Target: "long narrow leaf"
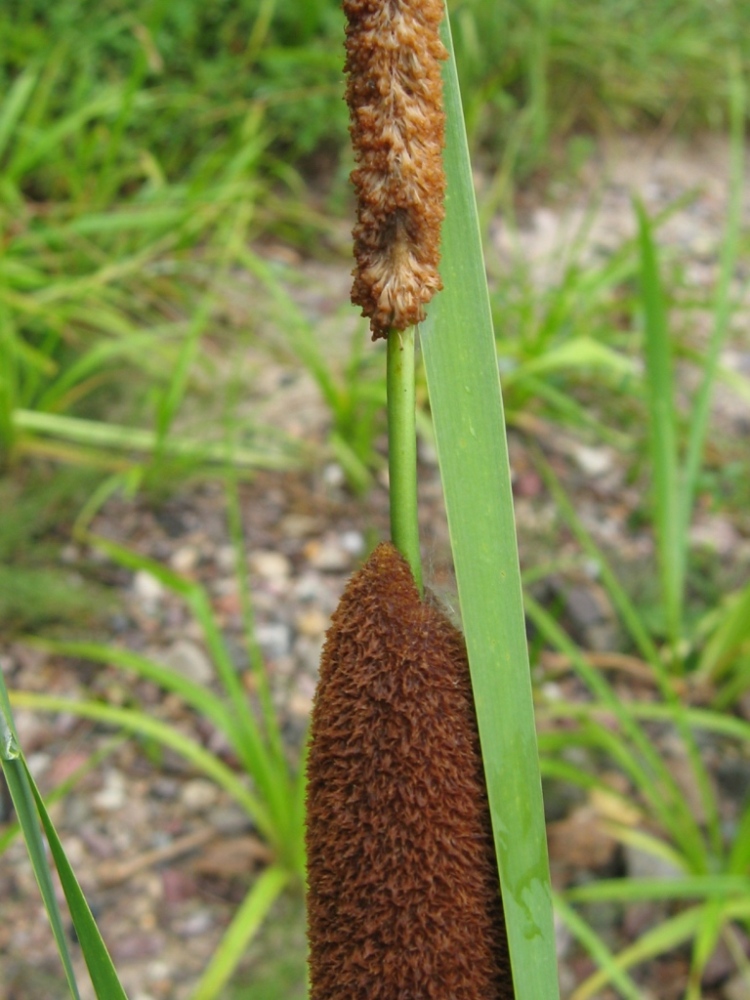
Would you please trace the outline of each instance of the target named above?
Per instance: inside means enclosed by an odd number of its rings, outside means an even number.
[[[685,564],[683,511],[678,473],[672,357],[663,293],[651,225],[643,207],[637,203],[641,256],[642,303],[644,312],[644,325],[647,399],[649,411],[649,434],[653,483],[653,506],[662,594],[666,615],[667,633],[675,649],[682,634],[682,613]]]
[[[0,763],[23,835],[32,865],[62,962],[70,993],[76,1000],[80,998],[67,940],[42,837],[32,787],[32,781],[18,744],[12,717],[11,707],[3,676],[0,669]]]
[[[476,704],[503,896],[517,1000],[553,1000],[558,993],[547,849],[507,449],[494,339],[471,172],[454,59],[446,63],[445,84],[447,118],[446,165],[448,183],[441,269],[445,290],[435,301],[420,332]],[[444,20],[444,42],[452,53],[448,16]]]
[[[197,743],[169,725],[138,711],[113,707],[90,701],[81,701],[26,692],[15,691],[11,695],[11,703],[37,711],[64,712],[95,720],[101,723],[149,737],[178,753],[222,787],[246,810],[262,833],[275,845],[276,841],[276,829],[265,807],[247,788],[237,775],[220,760]]]
[[[252,887],[232,921],[190,1000],[212,1000],[220,995],[271,907],[288,883],[289,874],[281,868],[274,866],[266,870]]]
[[[92,914],[46,809],[44,802],[27,768],[26,774],[60,879],[76,933],[98,1000],[128,1000]]]

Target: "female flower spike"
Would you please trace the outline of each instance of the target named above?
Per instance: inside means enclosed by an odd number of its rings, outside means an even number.
[[[511,1000],[513,993],[505,930],[464,640],[438,608],[421,600],[407,563],[391,544],[381,544],[349,583],[333,618],[322,657],[320,681],[313,710],[307,793],[308,906],[311,1000]]]
[[[344,0],[343,6],[347,18],[345,70],[348,74],[346,98],[350,110],[352,143],[358,167],[351,173],[358,203],[354,239],[355,266],[352,299],[370,319],[373,338],[387,337],[389,329],[401,331],[425,319],[424,306],[442,286],[438,271],[440,228],[444,215],[445,177],[442,162],[444,127],[440,62],[448,56],[438,34],[444,0]]]

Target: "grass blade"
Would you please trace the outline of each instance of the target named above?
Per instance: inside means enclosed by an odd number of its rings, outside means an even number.
[[[47,696],[29,692],[14,691],[11,697],[12,703],[35,711],[62,712],[73,714],[148,737],[178,753],[222,787],[245,809],[263,835],[275,846],[277,842],[275,827],[262,803],[251,793],[237,775],[218,758],[174,728],[139,711],[117,708],[90,701],[80,701],[59,697]]]
[[[249,891],[221,941],[190,1000],[214,1000],[223,990],[252,939],[257,932],[271,907],[286,886],[290,877],[287,871],[275,865],[265,870]]]
[[[667,634],[675,650],[682,634],[683,596],[685,569],[685,554],[684,541],[687,526],[684,522],[679,479],[675,421],[675,405],[670,338],[655,246],[650,222],[642,205],[636,202],[641,254],[641,288],[644,324],[646,374],[646,389],[649,412],[649,428],[655,528],[662,593],[665,609]]]
[[[77,984],[62,918],[55,893],[55,889],[42,838],[34,798],[33,783],[18,745],[12,718],[11,708],[3,677],[0,670],[0,762],[44,903],[63,966],[70,993],[76,1000],[80,1000]]]
[[[90,909],[64,851],[37,787],[24,763],[26,774],[60,879],[76,933],[97,997],[101,1000],[128,1000]]]
[[[732,279],[735,272],[740,245],[744,175],[745,86],[737,51],[731,53],[729,82],[730,152],[730,171],[729,204],[726,228],[721,250],[719,275],[714,308],[714,324],[703,369],[703,379],[692,410],[684,468],[683,519],[686,530],[690,521],[709,420],[712,389],[717,373],[720,352],[728,330],[732,309],[730,296]]]
[[[558,997],[558,989],[547,850],[507,449],[494,340],[471,171],[454,60],[446,63],[446,166],[448,183],[441,272],[446,290],[435,299],[420,332],[473,683],[503,896],[517,1000]],[[444,20],[444,42],[452,53],[448,16]]]
[[[618,988],[623,996],[631,1000],[640,1000],[641,994],[635,983],[618,966],[610,950],[602,940],[589,925],[576,912],[573,908],[568,906],[562,897],[555,895],[555,910],[571,932],[587,950],[599,967]]]

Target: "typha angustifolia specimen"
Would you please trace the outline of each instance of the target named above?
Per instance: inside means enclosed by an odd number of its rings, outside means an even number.
[[[442,163],[444,120],[440,65],[447,54],[438,36],[443,4],[436,0],[345,0],[347,92],[356,165],[352,177],[358,200],[352,299],[370,320],[373,339],[387,338],[391,543],[381,544],[348,583],[327,634],[312,719],[307,798],[308,914],[311,1000],[509,1000],[514,996],[476,719],[463,636],[422,588],[417,521],[414,413],[414,326],[425,318],[425,306],[441,287],[438,265],[445,182]]]

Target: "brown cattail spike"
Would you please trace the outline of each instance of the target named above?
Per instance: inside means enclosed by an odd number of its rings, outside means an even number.
[[[311,1000],[508,1000],[513,997],[501,900],[465,647],[462,637],[439,609],[420,599],[407,564],[391,544],[383,544],[350,581],[333,618],[322,659],[320,683],[314,704],[308,774],[308,925],[310,949]]]
[[[357,220],[353,233],[356,264],[351,298],[371,320],[373,339],[387,336],[389,329],[403,330],[425,319],[424,306],[442,286],[438,271],[440,228],[444,215],[445,179],[442,162],[444,127],[440,62],[448,56],[438,34],[444,0],[344,0],[344,10],[348,21],[345,69],[349,76],[346,97],[350,109],[352,142],[358,166],[351,175],[358,197]]]

